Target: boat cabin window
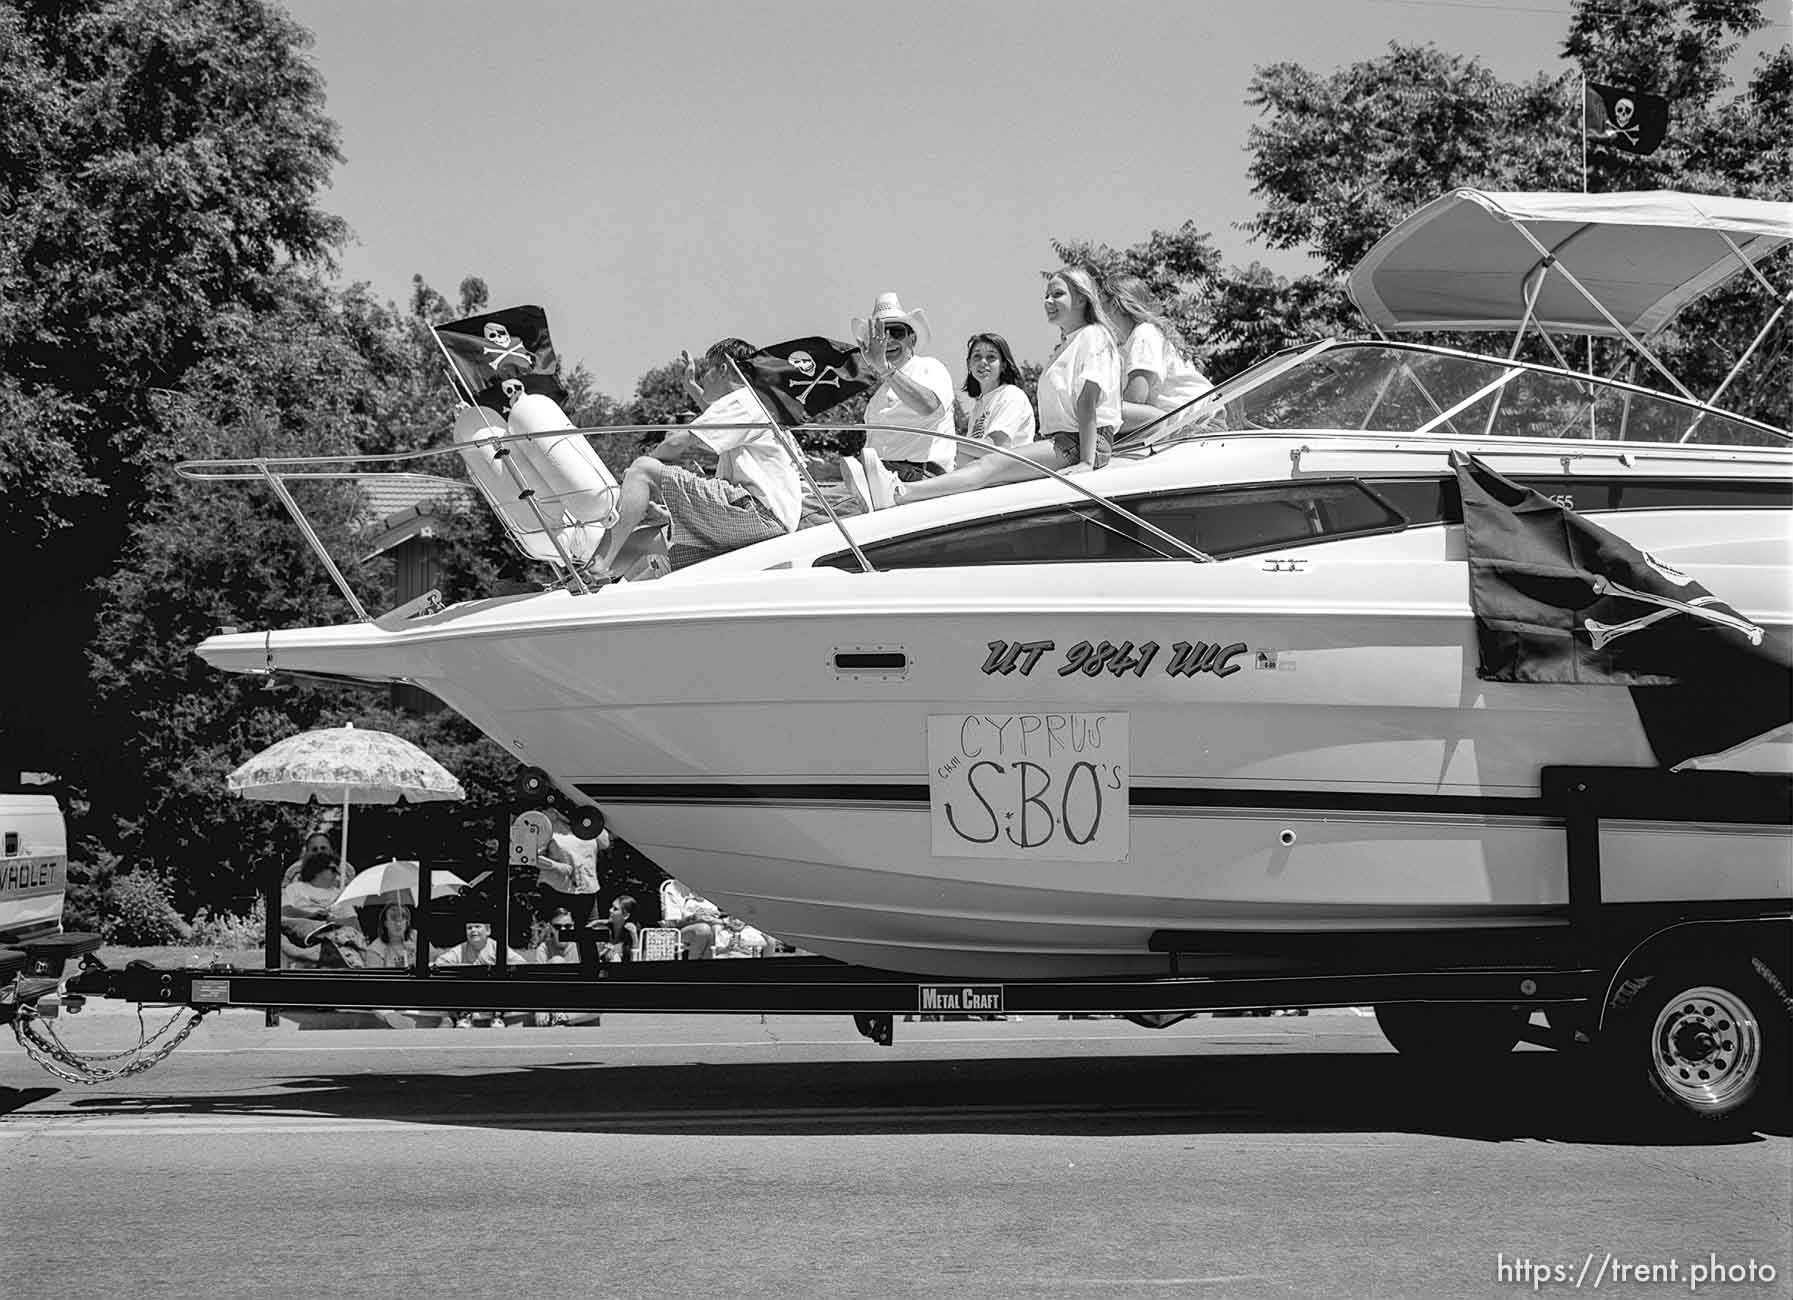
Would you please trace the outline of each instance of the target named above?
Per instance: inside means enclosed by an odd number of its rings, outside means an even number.
[[[1400,512],[1356,480],[1337,480],[1231,487],[1122,498],[1116,502],[1168,533],[1217,558],[1337,538],[1400,530],[1407,524]],[[1092,501],[1075,501],[1040,510],[945,527],[863,547],[874,566],[883,569],[1088,561],[1152,560],[1179,557],[1137,527]],[[848,551],[820,558],[815,564],[856,570],[857,562]]]
[[[1577,475],[1522,476],[1515,480],[1580,513],[1650,509],[1793,509],[1793,482],[1727,478],[1680,478],[1640,479],[1629,475],[1608,477]],[[1399,510],[1411,526],[1463,522],[1455,478],[1430,476],[1390,476],[1365,479],[1367,487]]]

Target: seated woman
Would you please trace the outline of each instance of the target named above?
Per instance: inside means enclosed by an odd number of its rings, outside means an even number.
[[[607,922],[600,926],[600,939],[603,943],[603,959],[612,962],[628,962],[633,960],[639,928],[631,918],[637,901],[630,895],[621,895],[612,903]]]
[[[1185,357],[1182,337],[1141,278],[1128,275],[1115,278],[1107,286],[1107,305],[1120,334],[1124,385],[1122,393],[1122,429],[1128,431],[1155,424],[1152,441],[1179,427],[1178,411],[1214,387],[1203,373]]]
[[[335,854],[327,848],[309,850],[298,865],[298,878],[286,885],[281,894],[282,949],[290,965],[339,966],[358,969],[366,966],[365,941],[352,906],[335,902],[341,888]]]
[[[964,469],[919,482],[903,483],[881,465],[869,448],[860,456],[864,465],[844,460],[843,471],[869,510],[1042,476],[1032,466],[1043,466],[1065,474],[1103,467],[1111,456],[1111,439],[1119,429],[1121,381],[1119,355],[1100,295],[1087,268],[1067,266],[1048,277],[1045,293],[1045,315],[1065,336],[1037,385],[1039,421],[1044,437],[1020,450],[1021,459],[988,454]]]
[[[1035,441],[1036,423],[1033,407],[1021,385],[1022,375],[1003,336],[989,332],[974,334],[968,342],[964,391],[975,400],[968,419],[966,436],[994,446],[1019,447]],[[958,454],[961,461],[971,465],[989,454],[984,448],[961,443]]]
[[[414,965],[416,953],[416,938],[411,926],[412,916],[410,908],[403,903],[386,904],[379,916],[377,937],[367,947],[367,965],[371,967],[408,969]]]

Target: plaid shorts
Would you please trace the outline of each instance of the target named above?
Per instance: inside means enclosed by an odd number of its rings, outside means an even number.
[[[660,479],[661,495],[672,521],[669,537],[669,559],[674,570],[763,540],[786,535],[784,527],[766,506],[740,485],[696,474],[670,465]]]

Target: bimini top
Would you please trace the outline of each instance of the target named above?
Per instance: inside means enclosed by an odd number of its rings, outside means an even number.
[[[1384,331],[1454,330],[1511,332],[1529,324],[1548,331],[1617,336],[1613,323],[1569,282],[1571,276],[1626,330],[1639,339],[1659,330],[1682,308],[1745,269],[1793,238],[1793,204],[1663,191],[1596,194],[1488,192],[1460,188],[1420,208],[1376,244],[1348,276],[1349,295],[1373,326]],[[1552,257],[1567,276],[1544,274]],[[1537,299],[1527,314],[1528,296]]]

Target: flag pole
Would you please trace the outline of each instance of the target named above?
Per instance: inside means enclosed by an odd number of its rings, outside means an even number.
[[[1584,70],[1581,79],[1581,127],[1580,138],[1581,160],[1581,190],[1584,195],[1588,193],[1588,135],[1587,102],[1588,85]]]
[[[781,447],[794,461],[797,469],[844,539],[865,572],[875,572],[874,568],[822,492],[810,472],[805,457],[793,436],[781,425],[765,402],[747,379],[734,357],[725,356],[735,375],[753,396],[765,415]]]
[[[452,356],[441,339],[437,329],[433,324],[427,327],[433,340],[448,364],[448,373],[457,396],[470,405],[476,405],[476,395],[471,392],[470,388],[464,388],[458,369]]]
[[[1585,196],[1589,191],[1587,99],[1588,93],[1588,84],[1584,69],[1581,76],[1581,124],[1580,139],[1581,161],[1581,189]],[[1587,374],[1594,375],[1594,342],[1591,333],[1585,340]],[[1594,436],[1594,402],[1590,402],[1589,411],[1590,436]]]

